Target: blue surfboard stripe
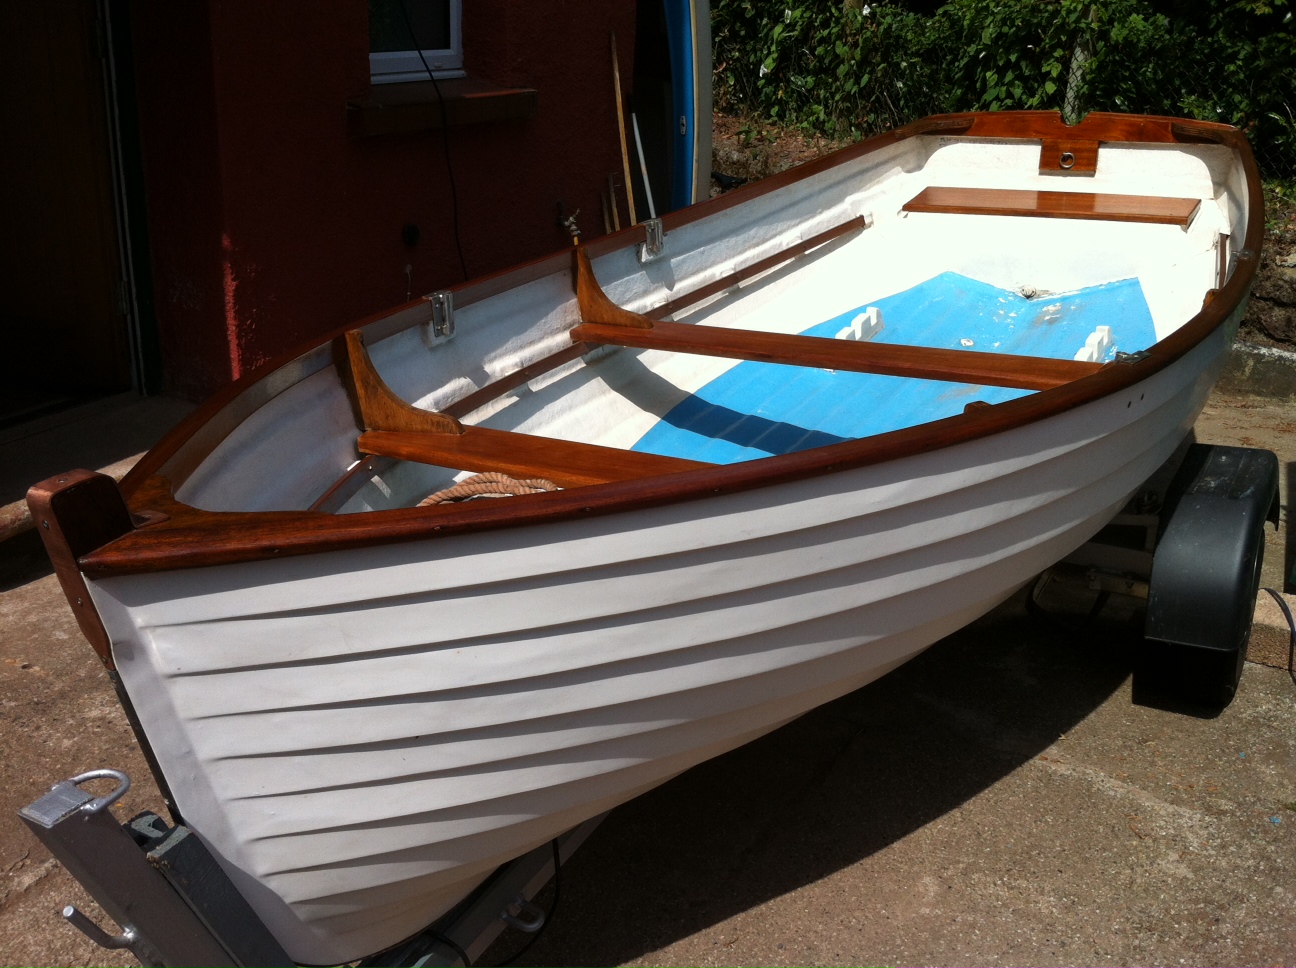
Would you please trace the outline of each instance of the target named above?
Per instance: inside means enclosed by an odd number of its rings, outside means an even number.
[[[693,10],[691,0],[663,0],[671,68],[671,95],[673,115],[670,126],[672,149],[672,177],[670,210],[677,210],[693,203],[694,170],[694,147],[696,139]],[[680,116],[685,118],[685,132],[681,134],[678,125]]]

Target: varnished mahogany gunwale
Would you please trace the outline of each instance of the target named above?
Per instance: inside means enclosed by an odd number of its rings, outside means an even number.
[[[1227,126],[1160,118],[1091,114],[1079,126],[1066,127],[1055,113],[1031,112],[1015,115],[953,115],[934,118],[871,139],[835,155],[665,217],[667,231],[919,134],[1038,140],[1051,137],[1073,137],[1105,142],[1216,142],[1238,152],[1247,180],[1248,226],[1232,272],[1208,306],[1136,362],[1105,367],[1090,376],[1022,398],[878,436],[775,457],[660,476],[528,496],[524,499],[334,516],[308,512],[191,512],[136,530],[79,559],[86,575],[98,576],[222,564],[288,555],[333,551],[504,527],[518,527],[694,500],[882,462],[978,439],[1025,425],[1130,388],[1172,364],[1224,326],[1241,303],[1254,277],[1263,233],[1263,199],[1254,158],[1244,138]],[[142,510],[170,488],[154,476],[199,428],[265,374],[295,360],[288,355],[219,394],[176,429],[122,483],[133,510]],[[570,254],[566,252],[458,288],[455,299],[485,298],[524,279],[566,270]],[[594,255],[635,244],[641,232],[628,229],[590,242],[587,250]]]

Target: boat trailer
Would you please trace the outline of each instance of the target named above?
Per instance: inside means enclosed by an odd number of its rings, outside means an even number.
[[[65,906],[62,916],[104,949],[128,949],[145,966],[285,966],[294,964],[199,839],[184,825],[171,826],[149,810],[119,824],[108,808],[130,789],[130,778],[120,771],[100,768],[57,783],[44,795],[18,812],[22,820],[54,857],[77,879],[122,931],[112,936],[74,906]],[[403,966],[470,966],[508,925],[535,937],[549,916],[531,901],[605,817],[604,813],[497,869],[466,899],[424,931],[400,945],[358,962],[367,968]],[[81,785],[102,778],[117,783],[112,791],[97,798]]]
[[[1239,683],[1263,562],[1265,523],[1279,521],[1278,460],[1269,450],[1196,444],[1190,436],[1103,531],[1056,567],[1080,573],[1101,599],[1116,594],[1147,600],[1142,643],[1134,668],[1135,691],[1150,690],[1193,706],[1220,707],[1231,701]],[[64,907],[62,916],[103,948],[128,948],[143,965],[290,965],[291,960],[192,831],[147,811],[122,824],[107,809],[129,789],[130,779],[119,771],[101,768],[63,781],[18,813],[26,825],[122,929],[111,936],[73,906]],[[468,966],[481,956],[507,925],[536,936],[547,916],[532,900],[603,819],[601,815],[497,869],[474,893],[414,939],[358,963],[365,966]],[[98,798],[82,787],[93,780],[114,780],[115,789]]]

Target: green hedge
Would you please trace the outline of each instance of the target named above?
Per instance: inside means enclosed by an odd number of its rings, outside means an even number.
[[[837,137],[860,136],[900,125],[934,112],[1053,107],[1075,118],[1092,109],[1175,115],[1237,124],[1247,132],[1269,177],[1296,178],[1296,21],[1285,0],[953,0],[930,14],[911,9],[901,0],[712,0],[716,102],[721,108],[739,109]]]

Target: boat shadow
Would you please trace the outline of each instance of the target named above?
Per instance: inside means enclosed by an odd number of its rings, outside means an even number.
[[[990,615],[944,640],[881,680],[831,703],[742,748],[707,762],[613,812],[562,871],[561,899],[552,924],[518,963],[540,965],[598,965],[630,962],[729,918],[849,867],[956,809],[1041,753],[1118,691],[1129,677],[1139,626],[1126,615],[1101,617],[1084,629],[1029,613],[1021,592]],[[482,964],[498,964],[526,940],[509,931],[482,959]],[[547,909],[552,902],[552,884],[537,900]]]

